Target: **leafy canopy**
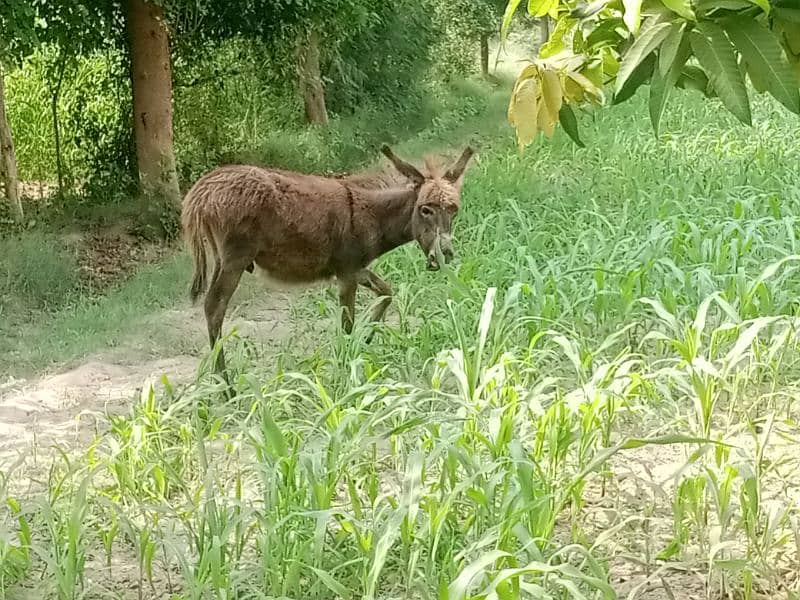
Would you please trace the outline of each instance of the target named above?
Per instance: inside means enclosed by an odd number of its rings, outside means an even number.
[[[528,0],[527,11],[534,16],[548,15],[557,21],[549,40],[540,49],[536,59],[520,73],[510,100],[508,119],[516,129],[519,143],[524,146],[532,142],[539,130],[551,136],[558,121],[576,143],[580,144],[576,117],[572,107],[587,102],[602,104],[607,100],[604,90],[611,90],[611,104],[623,102],[633,96],[639,87],[649,84],[649,110],[653,128],[657,135],[667,101],[675,88],[692,89],[719,100],[724,107],[744,123],[751,124],[747,78],[757,92],[770,94],[791,112],[800,114],[800,3],[794,0],[596,0],[588,4],[582,0]],[[522,0],[509,0],[503,19],[502,34],[504,41],[512,17]]]

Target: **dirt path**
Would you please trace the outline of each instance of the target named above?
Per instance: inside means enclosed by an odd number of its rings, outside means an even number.
[[[170,339],[182,340],[180,351],[173,356],[152,357],[149,341],[134,331],[121,344],[98,352],[77,367],[28,379],[0,380],[0,469],[24,453],[35,457],[40,453],[50,455],[56,445],[67,448],[84,448],[103,421],[104,413],[121,414],[128,410],[132,401],[149,382],[160,388],[162,376],[175,386],[192,381],[205,351],[205,323],[201,308],[187,307],[167,311],[146,318],[144,324],[151,331],[155,323],[169,334]],[[232,308],[231,318],[226,322],[226,331],[236,328],[237,332],[269,348],[275,348],[291,334],[289,313],[291,298],[281,294],[265,294],[261,297]]]

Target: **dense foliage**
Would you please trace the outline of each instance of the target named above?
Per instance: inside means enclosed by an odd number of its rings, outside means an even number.
[[[444,52],[442,42],[447,30],[463,32],[463,15],[437,0],[406,0],[390,3],[364,0],[305,4],[274,2],[188,2],[172,0],[163,3],[171,37],[174,87],[176,152],[179,172],[184,186],[213,164],[231,160],[281,161],[270,146],[276,123],[283,129],[303,129],[302,92],[298,85],[298,51],[309,28],[321,31],[321,71],[328,107],[333,119],[347,119],[356,112],[372,114],[376,123],[390,119],[411,123],[425,119],[439,83],[457,72],[457,62],[477,62],[477,45]],[[9,123],[26,123],[14,130],[21,180],[58,184],[67,207],[81,200],[104,204],[121,200],[132,193],[136,175],[126,27],[120,5],[106,1],[52,2],[5,0],[0,13],[6,31],[12,32],[6,53],[18,66],[6,74]],[[471,10],[469,35],[474,41],[478,23],[488,31],[497,29],[497,4]],[[366,151],[369,144],[379,144],[379,131],[352,141]],[[45,188],[36,185],[23,188],[29,194]]]
[[[572,106],[588,101],[603,103],[602,88],[612,86],[612,103],[620,103],[630,98],[641,85],[649,84],[649,111],[652,125],[657,134],[670,95],[676,87],[697,90],[709,97],[718,98],[722,105],[744,123],[752,122],[746,77],[757,92],[768,92],[793,113],[800,113],[800,12],[792,2],[780,0],[598,0],[590,4],[574,0],[535,0],[527,4],[532,15],[549,15],[557,21],[550,41],[540,49],[538,60],[519,75],[509,109],[509,120],[517,129],[520,144],[529,144],[539,129],[550,136],[557,121],[580,144]],[[521,0],[509,0],[503,23],[507,27]]]

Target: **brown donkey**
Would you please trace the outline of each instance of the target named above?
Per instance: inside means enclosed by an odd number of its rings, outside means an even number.
[[[222,166],[204,175],[190,189],[183,202],[182,223],[186,240],[194,258],[195,270],[190,294],[193,302],[207,289],[206,243],[215,260],[204,305],[210,343],[213,348],[219,337],[228,304],[245,270],[252,272],[255,265],[268,278],[286,284],[304,284],[335,277],[338,283],[340,304],[343,308],[342,325],[347,333],[352,332],[356,290],[360,284],[382,298],[372,314],[372,320],[380,320],[391,302],[392,291],[389,285],[368,268],[376,258],[415,239],[426,255],[428,270],[439,270],[438,255],[448,262],[453,258],[451,223],[460,205],[460,191],[464,173],[474,151],[468,147],[449,169],[441,172],[429,166],[425,174],[397,156],[385,145],[381,151],[410,183],[390,186],[369,181],[359,176],[336,179],[251,166]],[[224,355],[220,349],[217,370],[225,370]]]

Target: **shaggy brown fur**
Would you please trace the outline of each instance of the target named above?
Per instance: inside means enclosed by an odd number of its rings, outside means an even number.
[[[290,284],[302,284],[336,277],[339,285],[339,298],[343,309],[342,324],[348,333],[352,330],[356,288],[362,285],[382,297],[371,318],[379,321],[391,301],[391,287],[367,268],[378,256],[415,239],[426,254],[429,269],[439,269],[437,247],[448,262],[452,258],[451,223],[458,209],[463,174],[474,151],[467,147],[457,162],[446,172],[423,173],[394,155],[385,145],[382,151],[408,182],[395,184],[391,178],[359,175],[331,178],[250,166],[222,166],[202,176],[188,192],[183,202],[182,223],[186,240],[196,264],[191,293],[193,302],[206,291],[204,306],[212,348],[218,339],[229,301],[244,271],[252,271],[256,265],[271,279]],[[209,281],[207,249],[215,260]],[[217,367],[224,370],[224,355],[220,351]]]

